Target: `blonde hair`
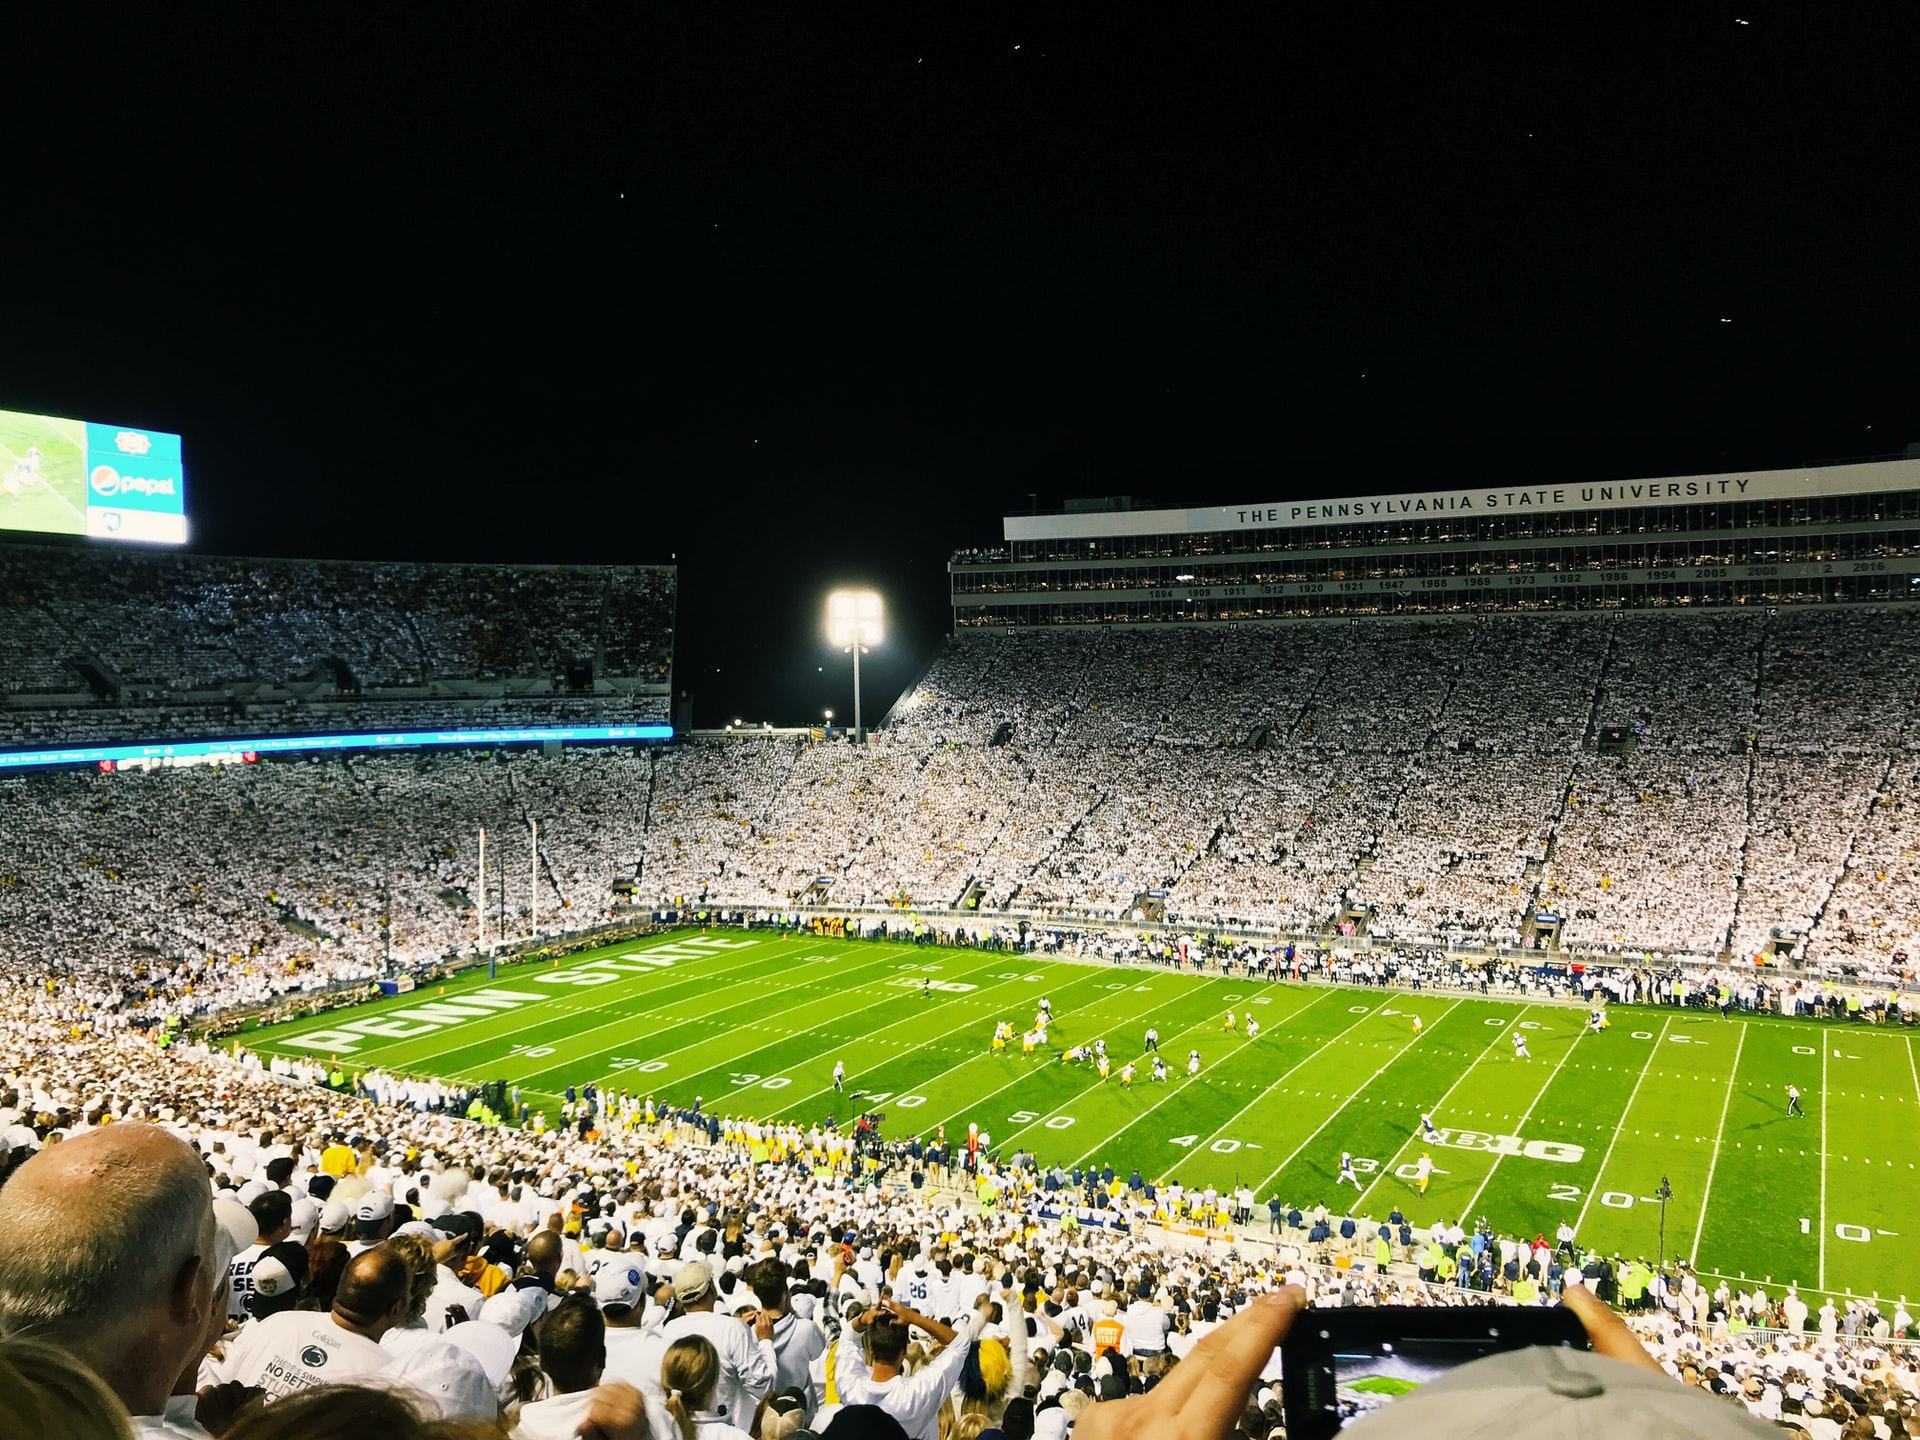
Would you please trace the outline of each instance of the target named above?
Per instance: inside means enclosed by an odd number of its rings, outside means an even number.
[[[969,1411],[961,1416],[953,1429],[952,1440],[977,1440],[981,1433],[992,1424],[987,1414],[982,1411]]]
[[[438,1282],[438,1271],[435,1259],[433,1242],[416,1233],[391,1237],[382,1244],[385,1248],[398,1254],[405,1263],[409,1273],[409,1303],[404,1323],[410,1324],[423,1318],[428,1304]]]
[[[41,1341],[0,1340],[0,1414],[19,1426],[19,1434],[59,1435],[65,1440],[132,1440],[132,1427],[124,1406],[104,1382],[66,1351]]]
[[[700,1336],[686,1336],[669,1345],[663,1355],[660,1382],[666,1397],[666,1408],[684,1440],[694,1440],[696,1429],[692,1418],[693,1412],[708,1407],[721,1373],[719,1358],[712,1343]]]

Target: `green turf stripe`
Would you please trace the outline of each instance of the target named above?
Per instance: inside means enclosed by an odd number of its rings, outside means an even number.
[[[1308,1053],[1275,1079],[1255,1089],[1250,1105],[1245,1097],[1222,1113],[1211,1116],[1203,1130],[1218,1130],[1231,1119],[1231,1130],[1209,1142],[1205,1153],[1180,1160],[1180,1178],[1189,1183],[1219,1183],[1219,1177],[1243,1168],[1248,1181],[1263,1195],[1271,1189],[1270,1183],[1322,1125],[1372,1076],[1417,1038],[1411,1022],[1416,1015],[1429,1027],[1460,1002],[1456,999],[1351,990],[1337,992],[1331,1003],[1316,1013],[1322,1025],[1333,1026]],[[1238,1140],[1243,1148],[1222,1158],[1224,1144]],[[1247,1158],[1247,1150],[1256,1151],[1257,1164]]]
[[[1021,967],[979,972],[992,981],[971,994],[932,1000],[909,992],[864,1023],[851,1023],[816,1034],[810,1044],[798,1047],[790,1040],[775,1048],[787,1053],[783,1070],[797,1082],[796,1104],[831,1098],[837,1101],[824,1112],[839,1115],[864,1106],[854,1092],[893,1097],[893,1088],[870,1079],[870,1073],[892,1056],[909,1061],[923,1080],[935,1066],[950,1070],[976,1053],[970,1038],[1012,1010],[1029,1018],[1037,1013],[1038,997],[1079,993],[1070,987],[1095,978],[1079,967]],[[832,1091],[832,1073],[835,1062],[850,1061],[846,1093]],[[926,1098],[917,1082],[908,1092],[921,1096],[919,1104],[893,1102],[900,1109],[925,1109]]]
[[[1335,995],[1288,989],[1266,996],[1271,1003],[1260,1008],[1271,1012],[1287,1007],[1257,1039],[1246,1039],[1244,1029],[1224,1030],[1224,1013],[1204,1019],[1170,1040],[1172,1076],[1164,1093],[1138,1097],[1112,1081],[1097,1080],[1068,1107],[1079,1124],[1071,1136],[1061,1138],[1075,1147],[1075,1161],[1112,1161],[1125,1147],[1162,1163],[1181,1157],[1182,1148],[1173,1144],[1174,1137],[1207,1133],[1265,1085],[1264,1066],[1274,1058],[1269,1052],[1282,1046],[1310,1046]],[[1198,1048],[1203,1064],[1198,1076],[1186,1076],[1187,1051]]]
[[[357,1069],[378,1068],[406,1072],[416,1060],[431,1060],[439,1076],[457,1075],[468,1062],[463,1050],[490,1059],[517,1044],[530,1047],[573,1033],[588,1023],[579,1017],[632,1005],[637,992],[645,994],[647,1005],[659,1004],[733,978],[778,978],[791,961],[791,947],[771,940],[772,952],[715,951],[709,959],[676,961],[672,966],[631,976],[626,983],[612,983],[608,998],[581,1005],[578,988],[553,986],[554,965],[529,962],[488,982],[483,973],[470,982],[448,987],[445,994],[420,992],[354,1009],[351,1019],[443,1001],[457,1001],[465,991],[490,988],[542,995],[547,998],[427,1035],[384,1042],[372,1041],[344,1057]],[[567,958],[557,969],[567,974],[594,970],[609,962],[632,963],[628,958],[675,943],[664,939],[655,944],[615,946]],[[284,1041],[339,1024],[345,1016],[337,1014],[270,1033],[262,1045],[272,1052],[305,1054]],[[684,932],[681,941],[697,932]]]
[[[757,984],[777,989],[787,984],[796,959],[789,950],[772,957],[758,957],[745,968],[716,971],[703,967],[669,982],[659,977],[672,972],[640,973],[606,970],[605,962],[555,970],[530,977],[528,988],[553,996],[545,1004],[521,1010],[511,1028],[494,1025],[490,1033],[474,1034],[470,1027],[423,1037],[409,1047],[379,1057],[382,1068],[410,1071],[423,1068],[437,1074],[475,1079],[512,1078],[526,1067],[532,1051],[552,1053],[594,1031],[629,1026],[634,1015],[673,1015],[719,984]],[[588,987],[572,983],[587,975],[614,977]]]
[[[1862,1026],[1829,1029],[1826,1167],[1827,1186],[1825,1287],[1879,1295],[1920,1295],[1920,1210],[1912,1203],[1920,1152],[1920,1106],[1899,1093],[1911,1084],[1907,1038]]]
[[[1582,1241],[1610,1250],[1653,1257],[1658,1253],[1661,1231],[1657,1188],[1663,1176],[1671,1180],[1675,1201],[1667,1207],[1665,1234],[1668,1255],[1689,1253],[1712,1150],[1720,1100],[1733,1068],[1736,1036],[1729,1024],[1707,1010],[1672,1013],[1649,1061],[1648,1082],[1641,1085],[1622,1118],[1617,1139],[1595,1183],[1581,1234]]]
[[[703,1028],[721,1037],[745,1032],[738,1029],[764,1019],[770,1006],[790,1005],[793,996],[819,996],[811,1005],[824,1008],[843,987],[891,974],[906,948],[837,950],[814,957],[789,957],[787,963],[768,976],[699,988],[666,1005],[654,1006],[644,992],[631,995],[623,1004],[617,993],[596,1022],[554,1045],[549,1056],[522,1055],[494,1073],[525,1084],[552,1088],[603,1080],[620,1067],[621,1058],[662,1058],[662,1052],[650,1043],[655,1035],[666,1034],[680,1043],[670,1054],[691,1048]],[[787,1012],[794,1015],[809,1007],[803,1004]]]
[[[1337,1083],[1347,1089],[1346,1097],[1308,1111],[1320,1119],[1319,1125],[1295,1143],[1292,1152],[1259,1183],[1261,1193],[1281,1193],[1288,1203],[1342,1205],[1357,1199],[1358,1191],[1337,1185],[1339,1156],[1344,1151],[1377,1157],[1392,1151],[1408,1125],[1407,1097],[1436,1094],[1480,1056],[1488,1030],[1478,1024],[1492,1007],[1457,999],[1437,1014],[1424,1014],[1425,1028],[1417,1035],[1409,1032],[1409,1022],[1396,1020],[1397,1040],[1366,1069],[1370,1056],[1345,1055],[1349,1075]]]
[[[655,1092],[685,1104],[717,1087],[689,1084],[695,1076],[726,1067],[771,1076],[781,1073],[781,1066],[762,1062],[760,1052],[809,1043],[804,1036],[823,1027],[843,1025],[880,1009],[907,992],[887,989],[914,947],[888,948],[853,965],[830,964],[808,984],[769,991],[760,986],[728,988],[709,997],[685,1002],[675,1014],[656,1024],[629,1026],[624,1034],[610,1040],[604,1031],[569,1049],[569,1053],[524,1076],[526,1083],[549,1086],[611,1080],[621,1054],[652,1060],[686,1057],[655,1077]],[[766,1036],[791,1029],[795,1032],[769,1047]],[[865,1009],[848,1010],[849,1000],[870,1000]],[[814,997],[795,1005],[790,998],[802,994]],[[986,961],[961,977],[991,967]]]
[[[876,1065],[849,1066],[849,1096],[836,1096],[830,1087],[811,1091],[781,1105],[776,1118],[812,1123],[830,1114],[845,1114],[850,1103],[866,1108],[889,1104],[896,1095],[920,1095],[926,1103],[907,1108],[934,1117],[946,1115],[945,1105],[979,1094],[978,1081],[997,1076],[996,1057],[988,1051],[992,1020],[979,1031],[951,1030],[943,1035],[942,1041],[882,1060]],[[1119,998],[1106,987],[1119,984],[1121,996],[1133,991],[1134,985],[1115,980],[1109,972],[1091,969],[1060,984],[1048,998],[1072,999],[1072,1005],[1055,1004],[1056,1034],[1071,1024],[1084,1025],[1098,1020],[1101,1001],[1113,1006]],[[897,1121],[895,1130],[917,1131],[925,1121],[921,1114],[896,1109],[888,1114]],[[927,1055],[958,1056],[946,1069],[927,1074]]]
[[[961,1112],[958,1121],[978,1124],[1004,1152],[1023,1147],[1048,1163],[1068,1160],[1080,1150],[1075,1132],[1080,1122],[1073,1103],[1099,1082],[1088,1071],[1061,1063],[1056,1055],[1029,1057],[1019,1054],[1017,1044],[1003,1059],[1010,1073],[1026,1072],[1024,1080]],[[1192,1033],[1197,1023],[1217,1024],[1228,994],[1248,992],[1249,982],[1213,978],[1185,983],[1170,1001],[1161,993],[1142,998],[1151,1004],[1129,1013],[1103,1034],[1117,1057],[1139,1054],[1146,1025],[1155,1024],[1162,1032],[1162,1052],[1177,1075],[1185,1061],[1185,1050],[1175,1051],[1180,1036]],[[1137,1088],[1142,1106],[1158,1101],[1160,1087],[1144,1081]]]
[[[567,1050],[592,1049],[591,1035],[606,1036],[654,1028],[649,1019],[671,1024],[676,1018],[711,1009],[705,998],[719,989],[732,996],[785,994],[796,988],[796,976],[811,974],[812,949],[788,947],[772,957],[762,957],[738,972],[701,971],[669,984],[659,984],[655,976],[674,972],[613,972],[616,978],[588,989],[556,986],[557,996],[536,1012],[542,1018],[521,1027],[473,1042],[463,1030],[421,1039],[422,1053],[395,1057],[432,1073],[474,1079],[518,1079]],[[589,1005],[577,1003],[582,992],[594,997]],[[545,1056],[527,1053],[545,1049]]]
[[[1380,1166],[1351,1205],[1355,1214],[1370,1215],[1369,1202],[1380,1196],[1374,1210],[1400,1208],[1406,1215],[1439,1204],[1433,1185],[1491,1168],[1491,1164],[1468,1166],[1476,1153],[1425,1143],[1419,1123],[1422,1114],[1430,1114],[1436,1127],[1454,1128],[1456,1108],[1465,1116],[1464,1128],[1480,1129],[1476,1116],[1478,1095],[1485,1093],[1490,1100],[1512,1087],[1510,1068],[1486,1063],[1495,1056],[1512,1064],[1510,1036],[1517,1025],[1539,1026],[1545,1022],[1530,1019],[1530,1006],[1481,1016],[1487,1043],[1437,1097],[1415,1091],[1389,1092],[1390,1101],[1398,1101],[1398,1133],[1405,1137],[1389,1154],[1383,1147],[1393,1145],[1393,1130],[1383,1136],[1382,1153],[1358,1148],[1360,1137],[1354,1136],[1354,1153]],[[1416,1180],[1398,1174],[1401,1166],[1415,1164],[1421,1154],[1427,1154],[1434,1168],[1427,1195],[1420,1195]]]
[[[270,1049],[281,1040],[317,1030],[335,1027],[348,1014],[357,1019],[444,998],[452,1000],[469,990],[497,985],[507,987],[548,968],[547,962],[513,961],[499,964],[497,978],[490,978],[484,965],[469,967],[451,979],[393,997],[382,998],[312,1016],[275,1023],[253,1032],[246,1038]],[[678,931],[648,938],[643,942],[626,942],[568,957],[566,964],[580,963],[643,946],[674,944],[698,932]],[[715,951],[715,959],[725,959],[740,952]]]
[[[976,983],[980,988],[962,995],[938,995],[930,1001],[913,988],[901,988],[892,983],[914,973],[900,968],[856,986],[829,993],[828,998],[781,1013],[778,1023],[759,1025],[690,1049],[683,1067],[676,1065],[671,1083],[662,1082],[661,1093],[688,1104],[696,1094],[704,1097],[707,1109],[725,1113],[737,1109],[759,1112],[783,1102],[782,1089],[800,1095],[830,1087],[833,1064],[863,1043],[869,1051],[925,1048],[909,1038],[887,1039],[886,1032],[906,1021],[930,1027],[962,1023],[962,1018],[994,1003],[998,991],[1021,984],[1019,970],[1006,971],[1008,957],[971,955],[973,968],[943,971],[942,978],[950,983]],[[729,1103],[729,1097],[739,1090],[755,1090],[753,1102]],[[767,1080],[786,1080],[788,1084],[766,1095]],[[735,1081],[735,1075],[764,1077],[756,1081]]]
[[[1195,1187],[1254,1177],[1270,1167],[1280,1141],[1268,1118],[1276,1105],[1285,1104],[1294,1077],[1320,1066],[1333,1046],[1354,1043],[1351,1037],[1373,1022],[1381,1007],[1392,1002],[1359,991],[1338,989],[1315,993],[1312,1003],[1240,1054],[1202,1072],[1175,1103],[1163,1105],[1128,1131],[1135,1147],[1145,1150],[1154,1172]],[[1273,1066],[1285,1065],[1275,1076]]]
[[[1474,1213],[1496,1218],[1514,1233],[1553,1235],[1564,1220],[1580,1231],[1581,1215],[1636,1084],[1650,1063],[1666,1015],[1660,1011],[1616,1006],[1610,1010],[1611,1027],[1598,1037],[1578,1034],[1563,1043],[1571,1047],[1534,1106],[1523,1137],[1581,1147],[1582,1157],[1574,1163],[1501,1159],[1490,1176]],[[1543,1043],[1536,1065],[1551,1053]]]
[[[1533,1113],[1559,1073],[1573,1060],[1586,1030],[1586,1013],[1559,1007],[1540,1007],[1537,1017],[1518,1016],[1493,1049],[1498,1058],[1478,1069],[1443,1108],[1435,1124],[1480,1135],[1533,1139]],[[1457,1145],[1448,1146],[1445,1159],[1435,1156],[1438,1169],[1428,1195],[1402,1207],[1420,1223],[1444,1217],[1470,1227],[1479,1212],[1481,1201],[1502,1166],[1514,1158],[1503,1153],[1464,1149]],[[1510,1042],[1514,1032],[1528,1037],[1531,1059],[1520,1058]]]
[[[980,1043],[988,1047],[983,1069],[969,1070],[965,1087],[951,1082],[929,1097],[931,1108],[925,1130],[939,1124],[977,1123],[998,1142],[1029,1122],[1012,1118],[1023,1111],[1035,1116],[1044,1113],[1029,1103],[1038,1090],[1047,1090],[1040,1077],[1059,1084],[1058,1094],[1077,1093],[1085,1076],[1060,1063],[1060,1055],[1072,1044],[1088,1045],[1102,1038],[1117,1059],[1143,1053],[1145,1028],[1187,1011],[1198,1017],[1229,991],[1219,988],[1225,981],[1197,981],[1190,976],[1161,971],[1142,978],[1138,971],[1121,972],[1131,981],[1056,1028],[1045,1053],[1030,1057],[1021,1054],[1018,1034],[1005,1052],[994,1054],[990,1048],[990,1027]]]
[[[1820,1112],[1816,1098],[1819,1067],[1817,1048],[1825,1032],[1813,1026],[1797,1031],[1756,1025],[1747,1027],[1726,1104],[1725,1121],[1695,1255],[1696,1265],[1781,1286],[1792,1280],[1812,1288],[1818,1272],[1818,1241],[1811,1228],[1818,1223],[1819,1192]],[[1801,1087],[1805,1117],[1787,1119],[1785,1085]],[[1801,1217],[1810,1221],[1803,1234]]]

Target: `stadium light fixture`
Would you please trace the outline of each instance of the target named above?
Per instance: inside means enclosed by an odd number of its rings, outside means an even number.
[[[860,655],[884,639],[884,606],[880,594],[870,590],[839,590],[828,594],[826,611],[826,631],[829,644],[853,655],[854,707],[853,731],[856,742],[864,739],[860,687]]]

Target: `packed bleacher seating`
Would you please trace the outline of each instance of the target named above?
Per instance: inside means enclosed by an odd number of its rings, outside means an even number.
[[[328,729],[422,719],[422,702],[491,699],[500,704],[557,696],[599,697],[598,714],[649,690],[644,719],[665,718],[664,689],[671,667],[675,585],[672,567],[527,567],[283,561],[0,545],[0,745],[67,739],[145,739],[189,729],[196,735],[278,732],[310,725]]]
[[[661,907],[785,910],[807,899],[850,909],[962,912],[981,928],[1014,918],[1129,924],[1156,902],[1171,925],[1295,937],[1326,949],[1460,947],[1749,963],[1758,955],[1871,985],[1908,977],[1920,891],[1911,881],[1914,675],[1885,657],[1916,654],[1916,615],[1507,618],[1449,625],[1296,626],[1253,632],[1045,634],[957,639],[866,747],[789,736],[696,738],[665,748],[386,754],[120,774],[53,773],[0,780],[0,827],[13,839],[0,880],[0,916],[18,960],[123,979],[163,973],[206,1005],[448,958],[474,943],[478,831],[497,837],[487,930],[502,938],[569,932]],[[576,715],[575,702],[439,702],[444,720]],[[1616,754],[1595,738],[1614,719],[1638,733]],[[540,874],[531,875],[525,836],[541,824]],[[1661,673],[1706,676],[1706,683],[1659,686]]]
[[[954,641],[866,746],[792,736],[692,738],[667,747],[356,755],[0,779],[0,933],[6,937],[0,1072],[0,1381],[77,1356],[99,1371],[104,1434],[262,1436],[352,1413],[365,1434],[569,1436],[590,1415],[607,1435],[779,1440],[791,1433],[1104,1437],[1162,1433],[1163,1381],[1214,1335],[1283,1324],[1295,1304],[1552,1304],[1575,1307],[1603,1354],[1658,1368],[1726,1416],[1825,1436],[1874,1419],[1903,1434],[1920,1408],[1920,1357],[1904,1303],[1811,1307],[1795,1293],[1592,1252],[1570,1231],[1549,1240],[1296,1208],[1282,1195],[1198,1193],[991,1152],[971,1160],[931,1136],[882,1141],[657,1108],[641,1093],[596,1094],[560,1133],[501,1127],[458,1085],[369,1072],[336,1089],[322,1065],[152,1041],[150,1024],[434,965],[472,947],[480,925],[512,942],[584,931],[662,911],[731,907],[760,924],[814,901],[858,912],[861,929],[932,915],[930,936],[1151,965],[1199,931],[1191,960],[1316,983],[1397,984],[1918,1020],[1906,951],[1917,918],[1906,817],[1920,768],[1911,746],[1915,616],[1563,616],[1223,631],[968,636]],[[587,582],[554,585],[518,613],[552,653],[578,651],[597,624]],[[1254,1399],[1204,1432],[1283,1440],[1272,1360],[1254,1362]],[[480,593],[445,575],[407,589],[410,633],[425,635]],[[153,1256],[192,1266],[220,1323],[170,1319]],[[439,698],[435,716],[569,714],[573,698]],[[151,1217],[88,1202],[97,1164],[142,1177]],[[417,646],[485,673],[513,626]],[[151,642],[74,650],[90,664],[158,670]],[[71,1251],[122,1268],[105,1300],[89,1269],[43,1263]],[[170,672],[225,684],[210,648]],[[1775,950],[1813,975],[1755,971],[1752,956]],[[1540,965],[1576,953],[1624,962],[1577,972]],[[156,700],[141,710],[161,734],[187,711]],[[475,891],[480,829],[490,834],[488,891]],[[310,611],[286,635],[324,633]]]

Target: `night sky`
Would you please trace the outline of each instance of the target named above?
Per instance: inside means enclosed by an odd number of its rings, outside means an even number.
[[[40,7],[8,16],[0,405],[183,432],[196,548],[210,553],[681,565],[678,679],[702,724],[847,711],[847,665],[818,639],[823,591],[858,579],[887,593],[897,636],[867,672],[874,713],[926,664],[946,622],[944,560],[953,547],[997,541],[1003,513],[1095,493],[1182,503],[1675,473],[1895,452],[1920,437],[1914,78],[1920,11],[1907,6],[1107,6],[542,4]]]

